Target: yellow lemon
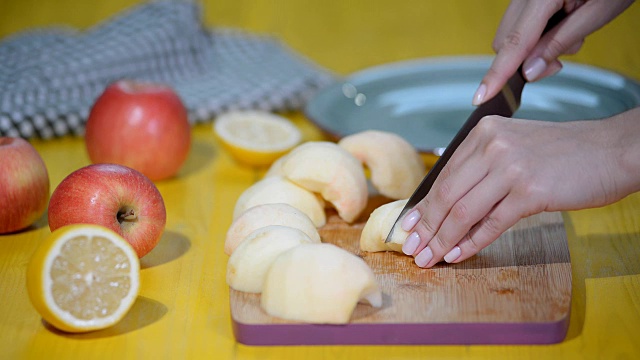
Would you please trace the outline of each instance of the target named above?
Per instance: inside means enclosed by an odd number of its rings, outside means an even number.
[[[234,111],[219,116],[214,123],[214,130],[224,147],[239,162],[253,166],[267,166],[286,153],[299,143],[302,137],[300,130],[287,119],[272,113],[261,111]]]
[[[29,264],[27,272],[27,288],[31,302],[46,322],[61,330],[69,332],[84,332],[106,328],[120,321],[133,305],[139,291],[140,265],[136,253],[128,242],[115,232],[98,225],[77,224],[61,227],[55,231],[39,246]]]

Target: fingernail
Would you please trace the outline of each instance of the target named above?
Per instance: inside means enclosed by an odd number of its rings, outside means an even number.
[[[420,237],[415,231],[408,236],[403,245],[402,248],[403,253],[407,255],[411,255],[415,252],[418,247],[420,242]]]
[[[422,250],[415,258],[415,263],[420,267],[424,267],[430,262],[433,257],[433,254],[430,248],[428,246]]]
[[[523,65],[523,69],[525,78],[529,81],[533,81],[537,79],[545,70],[547,66],[546,62],[541,58],[537,57],[526,61]]]
[[[461,250],[459,246],[455,246],[453,249],[444,256],[444,260],[448,263],[450,263],[454,261],[459,258],[461,254]]]
[[[401,228],[405,231],[410,231],[418,222],[420,218],[420,214],[418,210],[413,210],[403,218],[401,225]]]
[[[472,104],[477,106],[481,104],[486,94],[487,88],[485,84],[481,84],[476,91],[473,97],[473,99]]]

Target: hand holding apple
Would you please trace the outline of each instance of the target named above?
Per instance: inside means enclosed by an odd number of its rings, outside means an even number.
[[[51,197],[48,212],[49,226],[52,231],[65,225],[78,223],[102,225],[114,231],[126,239],[132,246],[140,258],[153,249],[159,241],[166,223],[166,212],[163,199],[153,182],[138,171],[121,165],[111,164],[93,164],[75,171],[65,178],[54,191]]]
[[[162,84],[144,83],[128,80],[121,80],[110,85],[96,101],[89,115],[85,129],[85,138],[88,155],[93,163],[116,163],[136,169],[153,181],[165,179],[176,175],[188,155],[191,142],[191,131],[186,109],[178,96],[171,87]]]
[[[49,179],[46,166],[39,154],[29,142],[21,138],[0,137],[0,234],[17,231],[27,227],[40,218],[46,209],[49,196]]]

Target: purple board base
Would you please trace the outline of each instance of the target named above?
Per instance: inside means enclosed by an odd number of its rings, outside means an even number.
[[[487,344],[491,345],[510,344],[551,344],[563,341],[568,330],[569,320],[568,316],[557,322],[539,323],[455,323],[433,324],[416,323],[398,324],[357,324],[335,325],[289,324],[256,325],[239,323],[232,319],[233,332],[237,341],[246,345],[266,346],[271,345],[459,345]]]

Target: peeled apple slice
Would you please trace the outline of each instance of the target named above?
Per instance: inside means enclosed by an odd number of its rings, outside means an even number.
[[[391,242],[385,243],[386,238],[390,231],[393,224],[408,200],[404,200],[399,200],[385,204],[379,207],[372,212],[362,231],[360,239],[360,250],[371,252],[390,251],[402,252],[402,247],[409,233],[405,231],[398,225],[392,235]]]
[[[321,195],[323,199],[331,203],[336,209],[342,219],[350,223],[356,220],[367,204],[368,198],[367,182],[362,164],[348,152],[334,143],[328,142],[307,142],[295,148],[286,156],[281,165],[281,170],[285,177],[303,188]]]
[[[426,172],[425,166],[418,152],[412,145],[399,135],[388,132],[373,130],[368,130],[344,137],[337,144],[345,149],[369,168],[372,185],[377,189],[380,194],[392,199],[404,199],[410,197],[423,178]]]
[[[314,242],[303,232],[297,229],[278,225],[271,225],[256,230],[249,235],[237,248],[228,260],[226,280],[229,286],[234,289],[240,291],[254,293],[261,293],[267,271],[278,255],[294,247],[304,243],[310,244]]]
[[[263,179],[257,182],[243,192],[237,201],[234,209],[233,218],[235,220],[239,218],[242,213],[251,208],[258,205],[277,203],[285,203],[290,205],[306,214],[312,221],[317,228],[322,227],[326,222],[326,215],[324,211],[324,201],[313,193],[280,176],[272,176]]]
[[[362,259],[332,244],[323,243],[321,244],[305,244],[299,245],[279,255],[272,264],[266,277],[261,298],[261,306],[269,315],[290,320],[313,323],[344,324],[348,322],[358,302],[362,301],[374,307],[382,307],[382,295],[372,270]]]
[[[225,242],[224,250],[226,254],[231,255],[241,242],[250,234],[254,231],[260,228],[271,225],[281,225],[295,228],[303,232],[314,242],[322,242],[317,229],[309,217],[303,212],[288,204],[282,203],[276,203],[274,204],[265,204],[252,207],[243,212],[231,225],[227,232]]]
[[[275,160],[264,174],[264,177],[279,176],[284,176],[283,169],[282,171],[282,166],[284,162],[286,159],[286,155],[284,155]]]

